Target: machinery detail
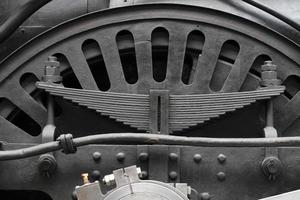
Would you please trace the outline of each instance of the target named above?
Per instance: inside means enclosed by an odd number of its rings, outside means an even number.
[[[225,200],[233,199],[250,200],[275,200],[300,199],[300,181],[299,177],[300,143],[300,95],[300,26],[290,5],[284,13],[280,7],[288,3],[255,0],[223,1],[219,0],[201,1],[136,0],[132,1],[108,0],[101,1],[87,0],[75,0],[71,3],[66,0],[31,0],[13,5],[7,0],[0,3],[1,10],[7,9],[10,13],[0,14],[0,19],[5,19],[0,28],[0,199],[13,200]],[[295,0],[290,0],[290,4],[300,11],[300,4]],[[19,10],[13,11],[12,6],[17,6]],[[55,15],[60,10],[61,16]]]

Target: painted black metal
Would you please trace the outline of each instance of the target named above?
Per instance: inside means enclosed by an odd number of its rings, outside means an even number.
[[[267,6],[257,2],[258,1],[248,0],[242,0],[242,1],[247,3],[260,9],[272,15],[288,24],[294,28],[298,31],[300,31],[300,24],[286,16],[274,10]]]
[[[292,146],[298,147],[300,144],[300,137],[290,137],[268,138],[238,138],[226,139],[216,138],[194,137],[189,137],[155,134],[133,133],[113,133],[111,134],[103,134],[81,137],[73,139],[69,137],[62,142],[61,140],[41,144],[25,149],[20,149],[8,151],[0,151],[0,159],[1,161],[18,159],[30,157],[62,149],[64,153],[68,154],[77,152],[74,148],[91,144],[123,144],[132,143],[141,145],[148,144],[177,145],[195,146],[212,147],[294,147]],[[118,161],[124,161],[125,156],[122,154],[117,155]],[[61,135],[60,138],[65,138],[67,135]]]
[[[35,12],[41,8],[43,6],[51,1],[52,0],[29,0],[29,1],[25,3],[17,9],[17,11],[12,13],[12,15],[8,17],[8,18],[0,27],[0,44],[4,41],[12,34],[13,34],[16,29],[28,18]]]
[[[101,11],[72,20],[40,36],[23,47],[0,64],[0,112],[1,140],[5,140],[1,146],[0,160],[18,159],[0,162],[0,190],[36,190],[45,192],[55,200],[66,199],[70,197],[76,185],[81,185],[80,174],[88,171],[92,180],[97,180],[114,170],[132,165],[142,166],[140,178],[173,183],[187,183],[193,187],[196,195],[203,199],[256,199],[296,189],[299,185],[298,175],[299,137],[256,138],[259,134],[253,131],[246,130],[253,119],[259,120],[260,116],[246,118],[224,127],[221,119],[196,127],[194,134],[190,127],[191,120],[185,115],[191,110],[190,105],[202,105],[200,95],[230,99],[230,94],[251,94],[262,83],[259,79],[261,73],[263,79],[262,86],[278,85],[277,77],[285,82],[292,76],[299,76],[299,46],[289,30],[282,22],[273,21],[267,25],[265,15],[255,15],[255,19],[239,13],[233,8],[226,10],[233,3],[225,4],[217,1],[216,8],[190,2],[189,6],[180,3],[144,5]],[[53,98],[47,111],[43,93],[36,95],[35,82],[43,77],[43,66],[45,60],[54,54],[59,58],[65,89],[75,87],[75,92],[94,90],[89,96],[110,95],[114,98],[102,103],[112,104],[125,95],[141,96],[148,95],[151,89],[164,90],[163,96],[151,106],[157,109],[154,116],[159,116],[162,111],[168,112],[168,102],[175,109],[186,112],[179,120],[188,127],[188,131],[178,131],[182,136],[141,134],[135,129],[118,124],[83,108],[78,108],[58,98]],[[298,135],[298,96],[290,87],[286,87],[286,92],[269,102],[266,112],[260,107],[253,107],[262,116],[267,113],[268,118],[255,125],[259,131],[266,125],[265,136],[274,136],[277,129],[281,135]],[[56,124],[58,133],[71,132],[77,137],[72,139],[71,135],[64,135],[57,141],[48,143],[49,139],[58,137],[53,128],[48,132],[50,137],[34,137],[30,135],[31,129],[20,130],[16,121],[25,119],[12,106],[18,107],[42,127],[47,128],[46,124]],[[215,133],[219,137],[234,137],[233,131],[228,131],[229,126],[240,127],[239,132],[246,133],[253,139],[237,138],[228,139],[212,138]],[[207,125],[218,127],[209,137],[185,137],[188,136],[204,136],[203,131]],[[164,129],[169,118],[166,113],[159,124],[160,117],[152,122]],[[123,122],[133,117],[114,106],[113,110],[115,115],[124,115]],[[261,72],[260,66],[264,61],[271,59],[277,66],[277,73],[268,62]],[[44,79],[51,81],[58,72],[51,67],[47,70],[51,76]],[[110,129],[101,132],[103,127],[113,128],[115,133],[108,134]],[[135,133],[123,134],[124,130],[134,130]],[[101,80],[110,81],[100,88]],[[139,99],[133,109],[144,102]],[[75,153],[68,155],[60,154],[60,148],[66,153]],[[201,116],[199,109],[197,108],[196,118]],[[171,104],[174,99],[179,101],[177,105]],[[85,136],[94,133],[104,133],[100,135]],[[105,70],[100,71],[94,70],[104,66]],[[94,115],[96,120],[90,120],[89,115]],[[230,68],[225,78],[220,75],[226,75],[226,68]],[[219,12],[223,6],[227,12]],[[47,152],[46,156],[34,157]],[[86,104],[88,99],[80,97]],[[281,87],[277,95],[285,89]],[[211,1],[205,5],[214,5]],[[38,143],[37,147],[29,143]],[[231,118],[227,113],[224,118]],[[108,78],[103,79],[105,72]],[[103,188],[108,191],[114,188]],[[257,64],[257,58],[262,58]]]
[[[188,147],[174,146],[180,150],[180,157],[178,160],[182,167],[177,172],[181,178],[179,182],[187,183],[194,188],[200,193],[208,193],[216,199],[229,200],[235,196],[239,199],[258,199],[297,189],[300,183],[298,179],[300,173],[298,165],[298,161],[300,157],[299,148],[295,147],[289,148],[279,148],[279,156],[283,164],[283,170],[280,177],[275,182],[271,182],[265,177],[260,165],[264,158],[264,148],[260,147],[254,147],[250,148],[242,147],[237,148],[229,147]],[[136,163],[138,158],[137,151],[138,146],[132,145],[92,145],[83,147],[75,154],[66,155],[59,152],[55,153],[59,168],[54,175],[49,178],[40,175],[37,169],[38,163],[38,157],[4,162],[0,162],[1,171],[0,172],[1,177],[0,181],[1,189],[6,190],[35,190],[42,191],[50,195],[52,199],[59,200],[69,199],[76,185],[82,185],[82,180],[80,174],[87,172],[91,174],[95,170],[100,170],[102,179],[104,175],[110,174],[113,170],[137,164]],[[146,165],[157,166],[147,172],[155,174],[156,181],[167,182],[164,171],[166,171],[168,177],[168,168],[173,164],[167,160],[165,165],[161,165],[172,151],[166,146],[155,145],[150,147],[154,150],[149,151],[149,157],[157,158],[145,162]],[[3,146],[4,150],[24,148],[32,145],[12,144],[7,144]],[[93,153],[97,151],[103,155],[101,161],[96,163],[92,158]],[[126,156],[124,162],[119,163],[115,156],[120,152],[124,152]],[[217,158],[220,153],[224,154],[227,158],[225,163],[220,164]],[[193,155],[201,153],[202,159],[200,163],[194,162]],[[226,173],[226,179],[223,181],[219,181],[217,175],[220,172]],[[155,150],[164,147],[166,151],[157,151]],[[138,147],[149,148],[149,146],[140,146]],[[23,170],[16,170],[12,173],[15,168]],[[142,168],[143,172],[147,168]],[[105,188],[102,183],[101,188]]]

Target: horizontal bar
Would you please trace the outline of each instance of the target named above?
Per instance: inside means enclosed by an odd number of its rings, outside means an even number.
[[[125,145],[129,143],[131,144],[164,145],[174,145],[193,146],[216,147],[283,147],[300,146],[300,137],[291,137],[269,138],[215,138],[193,137],[176,136],[155,134],[135,133],[113,133],[109,134],[101,134],[82,137],[77,138],[73,139],[73,144],[77,147],[93,144],[118,144]],[[46,153],[56,151],[62,149],[62,147],[59,141],[53,141],[26,148],[16,150],[0,151],[0,161],[8,160],[12,160],[35,156]]]

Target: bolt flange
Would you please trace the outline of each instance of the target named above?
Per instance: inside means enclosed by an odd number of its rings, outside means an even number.
[[[266,157],[261,164],[261,167],[263,172],[267,178],[271,181],[275,181],[277,177],[281,174],[282,168],[282,162],[276,157]]]

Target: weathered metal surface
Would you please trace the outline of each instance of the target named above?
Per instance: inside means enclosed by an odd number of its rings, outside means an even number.
[[[48,29],[62,22],[86,13],[108,8],[110,4],[119,5],[128,5],[146,3],[157,3],[165,2],[190,4],[196,6],[201,6],[213,8],[240,16],[242,16],[247,19],[257,22],[274,29],[295,39],[296,41],[299,35],[291,29],[283,24],[279,21],[261,11],[246,5],[238,1],[230,3],[221,0],[203,1],[185,1],[177,0],[179,1],[159,0],[134,0],[136,1],[113,0],[109,1],[105,0],[100,1],[96,0],[76,0],[71,3],[64,0],[56,0],[43,8],[27,20],[7,42],[0,47],[0,61],[18,47],[23,44],[31,38]],[[296,0],[288,0],[288,4],[286,0],[278,0],[275,4],[273,0],[265,0],[260,2],[265,4],[292,18],[297,21],[300,21],[298,14],[299,10],[299,2]],[[23,3],[23,0],[16,0],[12,1],[8,0],[4,0],[0,2],[0,8],[3,12],[0,13],[0,21],[4,21],[10,13],[14,12],[17,6]]]
[[[279,135],[299,135],[298,118],[299,114],[297,80],[300,75],[299,64],[299,46],[290,40],[298,41],[297,33],[271,17],[264,14],[253,16],[254,9],[230,3],[226,5],[220,1],[196,3],[190,2],[193,6],[169,4],[146,5],[102,11],[91,14],[66,23],[42,35],[19,50],[0,64],[0,139],[12,143],[40,143],[42,139],[41,135],[35,136],[31,123],[35,123],[41,128],[48,124],[43,94],[36,91],[35,82],[43,77],[43,63],[50,56],[56,55],[60,61],[64,85],[77,93],[81,89],[93,91],[89,96],[101,95],[108,99],[101,105],[93,103],[94,108],[102,109],[103,105],[112,106],[108,116],[122,116],[122,122],[130,121],[135,126],[144,120],[149,129],[149,90],[168,90],[170,99],[170,127],[175,130],[171,120],[181,123],[178,133],[186,136],[251,137],[263,136],[260,132],[266,123],[261,116],[265,114],[259,102],[246,108],[243,115],[228,114],[217,120],[183,131],[187,127],[193,126],[203,121],[201,112],[205,111],[205,116],[218,113],[215,109],[226,110],[228,106],[215,98],[230,99],[229,106],[234,102],[240,102],[241,97],[246,104],[253,100],[252,95],[260,84],[260,65],[267,60],[272,60],[278,67],[278,76],[286,87],[286,91],[274,100],[274,125],[279,131]],[[300,157],[298,148],[276,148],[276,158],[281,160],[280,167],[272,162],[262,162],[270,156],[268,148],[242,148],[159,146],[93,145],[79,148],[75,155],[64,155],[58,152],[54,153],[56,168],[49,162],[42,166],[37,157],[0,163],[0,190],[34,190],[46,192],[55,200],[70,198],[75,186],[81,184],[80,173],[89,172],[92,180],[99,180],[113,170],[137,164],[142,168],[140,178],[176,183],[187,183],[199,192],[202,199],[257,199],[297,189],[300,183],[298,179],[300,172],[297,168]],[[132,128],[60,99],[55,98],[54,122],[59,132],[73,132],[75,137],[85,134],[116,132],[137,132],[137,128]],[[82,1],[80,5],[74,2],[65,8],[75,13],[65,13],[64,19],[54,19],[56,15],[50,10],[45,16],[51,14],[55,16],[52,21],[45,19],[51,26],[59,21],[87,12],[95,8],[97,1]],[[130,111],[124,112],[114,103],[125,96],[130,96],[137,101],[132,103]],[[276,91],[260,90],[257,95],[277,95],[283,91],[283,87]],[[3,150],[30,146],[30,144],[3,144]],[[147,108],[137,118],[130,114],[141,105]],[[22,44],[21,37],[34,29],[25,25],[24,29],[17,38]],[[20,124],[25,118],[25,114],[31,120],[27,128]],[[78,97],[77,101],[90,105],[91,101],[84,97]],[[43,176],[45,167],[51,169],[51,176]],[[41,16],[40,26],[36,29],[47,29]],[[272,79],[273,72],[263,72],[263,76]],[[215,104],[214,110],[203,109],[209,104]],[[134,78],[133,73],[137,75],[136,82],[127,81]],[[214,101],[205,100],[209,95]],[[272,31],[261,25],[265,25],[276,31]],[[189,113],[193,113],[191,121]],[[207,132],[209,126],[214,127]],[[28,23],[36,24],[38,20],[33,22]],[[273,181],[269,181],[270,174]]]
[[[116,93],[66,88],[59,84],[56,84],[44,82],[36,83],[38,88],[43,89],[53,95],[62,97],[73,102],[106,115],[118,121],[136,128],[140,130],[145,130],[153,133],[162,132],[162,134],[169,134],[168,125],[171,132],[180,131],[197,125],[226,113],[248,105],[258,100],[268,99],[274,96],[277,96],[284,91],[285,87],[280,86],[267,88],[269,87],[262,88],[254,91],[225,93],[188,95],[170,95],[170,100],[163,97],[155,105],[161,109],[158,111],[152,110],[152,95],[151,90],[149,95]],[[152,115],[158,115],[162,116],[152,122],[149,122]],[[168,126],[160,129],[156,126],[159,120],[159,126]],[[153,127],[157,127],[154,130],[149,130]],[[160,90],[161,96],[165,96]],[[167,100],[167,104],[162,103]],[[170,122],[166,121],[167,118]]]
[[[228,200],[234,198],[239,199],[252,200],[271,196],[294,190],[298,188],[300,183],[298,179],[300,172],[298,165],[300,158],[299,148],[279,148],[279,156],[283,164],[283,170],[281,176],[272,183],[264,176],[259,164],[264,160],[264,148],[222,148],[214,147],[210,148],[198,147],[177,147],[180,151],[180,157],[177,158],[181,168],[178,172],[180,176],[180,182],[187,183],[201,193],[209,192],[216,200]],[[92,173],[95,170],[99,170],[102,178],[105,174],[110,174],[112,170],[134,165],[137,161],[137,146],[90,145],[92,146],[81,147],[76,154],[68,155],[57,152],[55,154],[58,166],[56,173],[49,178],[42,176],[38,170],[38,160],[36,157],[25,159],[0,163],[1,171],[0,170],[1,177],[0,184],[2,189],[27,190],[38,190],[46,192],[55,200],[69,199],[76,185],[82,185],[82,180],[80,175],[84,172]],[[160,164],[162,160],[168,160],[169,153],[174,153],[174,150],[164,147],[166,151],[149,151],[149,160],[144,162],[156,168],[149,168],[150,172],[161,178],[167,175],[172,169],[167,169],[174,164],[167,161],[164,165]],[[2,146],[4,150],[19,148],[30,145],[7,145]],[[102,156],[100,162],[95,162],[93,159],[94,152],[100,152]],[[124,161],[120,163],[115,155],[123,151],[125,155]],[[222,172],[226,174],[226,180],[220,181],[216,175]],[[217,160],[220,153],[226,156],[226,161],[221,163]],[[194,162],[194,155],[200,153],[202,158],[201,162]],[[164,146],[142,146],[146,148],[158,149]],[[14,173],[10,173],[11,169],[23,169],[14,171]],[[260,187],[250,187],[252,184]],[[167,181],[158,178],[159,181]],[[150,159],[154,157],[157,159]]]

